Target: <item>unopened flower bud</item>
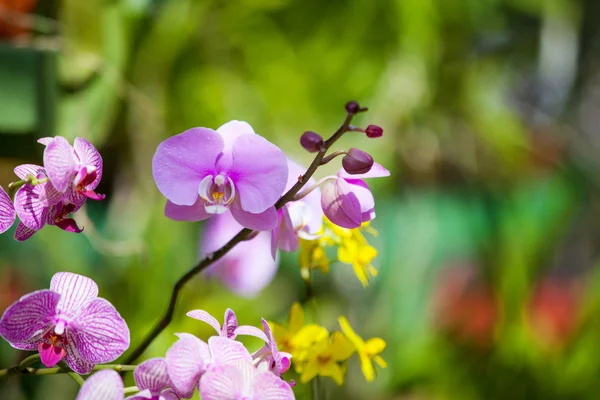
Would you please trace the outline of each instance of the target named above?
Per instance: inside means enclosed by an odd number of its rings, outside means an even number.
[[[320,151],[323,144],[323,138],[318,134],[312,131],[307,131],[302,134],[300,139],[300,143],[304,149],[312,153]]]
[[[353,175],[366,173],[370,170],[373,165],[374,161],[371,155],[359,149],[355,148],[351,148],[346,155],[342,158],[342,165],[345,171],[349,174]]]
[[[383,129],[380,127],[376,125],[370,125],[365,129],[366,135],[370,138],[374,138],[381,137],[383,134]]]
[[[358,102],[354,101],[349,101],[346,105],[345,107],[346,111],[350,114],[355,114],[359,112],[360,108]]]

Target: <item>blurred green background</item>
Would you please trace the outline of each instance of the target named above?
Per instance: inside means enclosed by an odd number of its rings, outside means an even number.
[[[49,135],[87,138],[100,149],[106,165],[99,192],[108,194],[107,201],[89,203],[76,217],[85,230],[80,236],[48,227],[23,244],[14,242],[10,231],[0,237],[0,310],[31,290],[46,288],[53,273],[64,270],[86,274],[98,282],[101,296],[113,302],[130,326],[134,346],[162,314],[173,282],[196,261],[201,224],[172,222],[163,216],[164,201],[151,177],[151,158],[159,142],[192,126],[217,127],[232,119],[245,120],[294,159],[307,164],[311,157],[298,144],[299,135],[308,128],[329,136],[343,120],[345,102],[354,98],[372,110],[355,121],[362,127],[374,122],[385,129],[384,137],[372,141],[359,134],[347,134],[338,147],[360,147],[393,172],[390,178],[369,181],[375,195],[379,276],[365,291],[347,265],[337,265],[315,283],[323,325],[335,329],[337,315],[346,314],[362,337],[381,336],[389,343],[383,356],[390,364],[371,385],[365,382],[355,358],[351,360],[343,388],[325,380],[329,399],[600,399],[600,278],[597,266],[600,232],[600,2],[591,0],[0,0],[0,185],[13,181],[12,167],[25,162],[41,163],[43,147],[34,140]],[[241,323],[258,325],[261,316],[283,322],[293,301],[306,299],[294,254],[284,255],[276,280],[255,299],[237,298],[220,285],[197,278],[186,287],[172,324],[145,354],[160,357],[175,339],[174,332],[188,331],[207,339],[211,328],[184,316],[189,309],[204,308],[220,318],[227,307],[234,308]],[[0,379],[0,399],[72,399],[78,388],[67,376]],[[26,355],[0,343],[1,367],[11,367]],[[297,386],[297,398],[309,398],[309,388]]]

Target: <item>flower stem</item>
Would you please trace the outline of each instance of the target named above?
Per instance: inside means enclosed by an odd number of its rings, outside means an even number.
[[[4,376],[21,375],[52,375],[73,373],[74,372],[65,366],[50,368],[34,368],[26,366],[21,367],[26,361],[31,359],[30,365],[36,362],[35,355],[27,358],[18,366],[6,369],[0,369],[0,377]],[[132,371],[138,366],[134,365],[108,364],[96,365],[93,370],[97,371],[105,369],[112,369],[118,372]],[[39,359],[39,355],[36,355]]]
[[[85,381],[84,380],[80,375],[74,372],[68,372],[68,375],[76,382],[77,382],[80,387],[84,384]]]
[[[35,354],[28,357],[21,361],[17,368],[22,371],[23,370],[35,363],[40,361],[41,359],[40,355],[39,354]]]
[[[131,394],[139,392],[139,388],[136,386],[131,386],[133,387],[128,387],[124,388],[124,395]]]
[[[125,360],[125,364],[131,364],[141,356],[159,334],[169,325],[172,320],[179,294],[185,284],[202,271],[224,256],[234,247],[239,243],[246,240],[253,231],[247,228],[244,228],[222,247],[200,261],[180,278],[173,287],[167,309],[155,326],[140,343],[128,355]],[[365,107],[354,113],[347,113],[345,120],[342,124],[323,145],[306,171],[290,189],[285,193],[281,197],[275,204],[276,209],[280,209],[286,204],[294,199],[294,197],[305,185],[321,164],[321,162],[332,145],[345,133],[349,131],[350,124],[354,116],[358,113],[368,111]]]
[[[332,180],[336,180],[338,176],[328,176],[321,179],[314,184],[310,186],[302,191],[298,193],[293,197],[293,201],[296,201],[302,199],[314,190],[322,185],[326,182]]]

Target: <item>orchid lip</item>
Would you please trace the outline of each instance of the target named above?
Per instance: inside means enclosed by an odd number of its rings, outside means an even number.
[[[228,210],[228,206],[233,202],[236,194],[235,186],[231,178],[219,174],[214,177],[211,175],[206,176],[200,183],[198,189],[198,194],[205,202],[204,206],[207,213],[212,214],[221,214]]]

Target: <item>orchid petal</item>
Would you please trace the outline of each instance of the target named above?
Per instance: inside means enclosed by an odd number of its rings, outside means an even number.
[[[18,190],[15,196],[15,210],[22,223],[29,228],[38,231],[46,224],[48,217],[48,206],[44,205],[42,201],[40,201],[38,185],[34,186],[26,184]]]
[[[41,174],[39,173],[45,172],[44,167],[32,164],[22,164],[14,168],[14,172],[20,179],[25,180],[31,176],[36,178]]]
[[[72,147],[65,138],[57,135],[47,146],[44,151],[44,166],[50,180],[56,189],[60,192],[65,192],[70,183],[72,178],[75,173],[75,161]]]
[[[252,336],[260,339],[267,343],[269,340],[263,331],[262,331],[258,328],[257,328],[253,326],[243,325],[238,327],[235,331],[236,335],[241,335]]]
[[[254,399],[267,400],[291,400],[296,398],[289,384],[275,375],[269,372],[263,372],[256,375],[254,379],[254,393],[261,396]]]
[[[134,371],[134,378],[137,386],[140,390],[149,389],[154,396],[159,393],[164,389],[172,385],[167,370],[167,364],[165,358],[151,358],[138,365]]]
[[[54,322],[55,311],[60,299],[60,295],[50,290],[41,290],[25,295],[8,307],[0,320],[0,335],[15,348],[26,350],[37,350],[38,345],[41,340],[43,335],[53,326]]]
[[[211,353],[213,361],[216,365],[221,365],[230,364],[239,360],[245,360],[251,363],[252,358],[247,350],[242,343],[235,340],[223,337],[214,336],[209,338],[208,343]]]
[[[98,285],[91,279],[82,275],[66,272],[58,272],[51,278],[50,287],[51,290],[61,295],[60,301],[57,307],[57,313],[61,313],[73,317],[82,311],[83,307],[96,298],[98,294]]]
[[[204,202],[202,199],[198,198],[194,205],[190,206],[177,205],[168,200],[167,201],[164,212],[166,217],[176,221],[190,221],[192,222],[204,220],[212,216],[205,211]]]
[[[63,230],[67,232],[77,233],[81,233],[83,230],[83,228],[79,228],[75,220],[71,218],[65,218],[55,223],[56,226]]]
[[[172,382],[173,387],[182,397],[187,398],[192,397],[194,390],[198,386],[201,374],[204,372],[204,364],[212,358],[207,344],[193,335],[185,333],[181,333],[178,340],[169,348],[166,354],[167,371]]]
[[[123,400],[124,394],[123,396],[124,387],[122,379],[116,371],[108,369],[96,372],[87,379],[82,386],[77,396],[76,400]]]
[[[98,185],[102,177],[103,171],[103,163],[101,155],[93,145],[85,139],[78,137],[74,141],[74,150],[79,159],[80,163],[85,166],[94,166],[96,175],[95,178],[92,182],[85,186],[87,189],[93,191]]]
[[[288,175],[287,159],[282,151],[276,146],[260,136],[247,134],[238,137],[234,142],[232,151],[233,157],[233,162],[230,175],[235,184],[241,203],[241,208],[245,211],[252,213],[261,213],[275,204],[282,194],[286,186]]]
[[[281,209],[282,215],[282,219],[279,228],[277,247],[281,250],[287,252],[292,252],[298,249],[299,244],[298,237],[294,229],[294,225],[290,216],[288,204]]]
[[[198,185],[206,175],[210,175],[215,166],[216,160],[223,149],[224,143],[222,138],[216,131],[206,128],[192,128],[178,135],[168,138],[159,145],[154,155],[152,165],[154,179],[159,190],[167,199],[178,205],[192,206],[198,198]]]
[[[338,176],[342,178],[349,179],[363,179],[372,178],[385,177],[390,176],[390,171],[385,168],[381,165],[375,162],[369,171],[363,174],[349,174],[343,169],[338,170]]]
[[[232,215],[239,224],[249,229],[263,231],[268,231],[273,229],[277,226],[278,220],[278,213],[273,205],[262,212],[256,214],[245,211],[240,207],[239,199],[235,199],[230,209]]]
[[[113,305],[103,298],[96,298],[86,305],[75,320],[71,322],[66,333],[68,343],[67,348],[68,357],[72,355],[92,364],[106,363],[117,359],[129,347],[130,335],[127,325]],[[73,368],[66,358],[67,363]]]
[[[1,234],[8,230],[14,223],[16,216],[15,209],[11,199],[0,185],[0,234]]]
[[[218,366],[206,372],[201,378],[199,387],[200,391],[200,395],[203,400],[234,400],[245,397],[241,397],[240,389],[247,385],[244,381],[244,376],[236,366],[228,365],[223,366]]]
[[[346,180],[350,187],[352,192],[358,200],[361,208],[362,222],[366,222],[372,220],[375,215],[374,211],[375,203],[374,197],[367,184],[363,180],[357,179],[348,179]]]
[[[222,327],[217,320],[211,315],[207,312],[203,310],[192,310],[185,314],[190,317],[204,322],[212,326],[219,335]]]
[[[360,204],[358,199],[354,193],[352,193],[350,186],[343,178],[339,178],[334,182],[329,182],[323,188],[321,199],[321,203],[324,213],[330,221],[339,226],[349,229],[357,228],[362,224],[362,218]]]
[[[24,225],[23,223],[19,222],[15,231],[14,238],[15,240],[20,242],[24,241],[28,239],[36,233],[38,231],[29,228]]]
[[[54,138],[52,137],[45,137],[37,140],[37,142],[45,146],[46,146],[51,143]]]
[[[222,136],[224,141],[223,153],[231,153],[233,146],[233,144],[238,137],[242,135],[251,134],[255,134],[254,130],[248,123],[244,121],[233,120],[224,124],[216,130]]]
[[[154,397],[151,391],[147,389],[141,391],[134,395],[128,397],[124,400],[150,400],[154,399]]]
[[[61,347],[53,345],[49,343],[41,343],[38,345],[38,349],[41,361],[44,365],[49,368],[54,366],[63,359],[66,355],[66,351]]]
[[[225,312],[224,318],[224,322],[220,334],[221,336],[233,339],[235,338],[235,331],[238,325],[237,319],[235,313],[229,307]]]

